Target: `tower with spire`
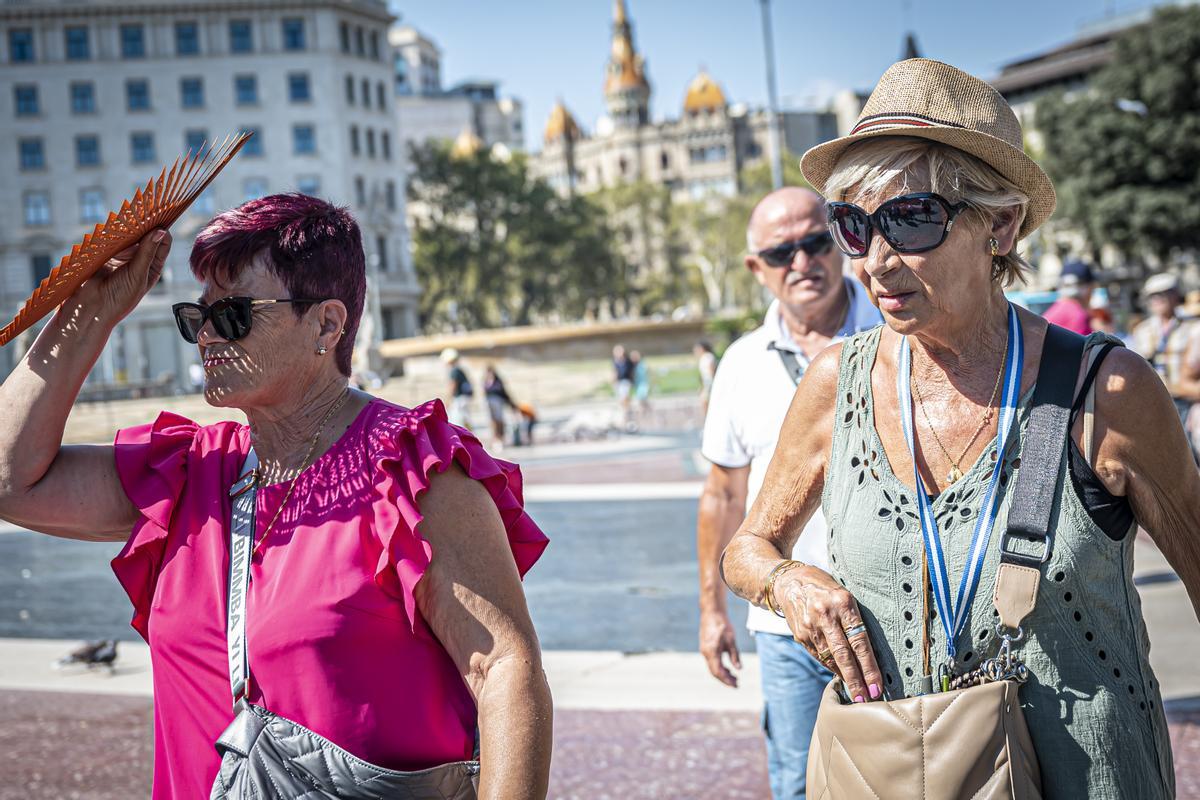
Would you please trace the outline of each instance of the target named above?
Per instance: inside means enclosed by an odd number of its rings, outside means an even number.
[[[636,50],[633,39],[632,25],[628,17],[624,0],[615,0],[613,29],[610,58],[606,70],[604,92],[609,115],[616,128],[637,128],[649,124],[649,105],[651,89],[645,73],[644,59]]]

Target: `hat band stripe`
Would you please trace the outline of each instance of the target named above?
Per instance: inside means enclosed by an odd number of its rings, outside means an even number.
[[[851,131],[849,135],[854,135],[863,131],[886,125],[893,126],[905,126],[918,127],[945,126],[965,129],[967,127],[960,124],[919,115],[884,114],[867,117],[859,121]]]

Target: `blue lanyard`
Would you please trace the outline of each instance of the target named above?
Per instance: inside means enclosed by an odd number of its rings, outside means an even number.
[[[1009,303],[1008,316],[1008,343],[996,442],[997,458],[980,509],[971,541],[968,558],[953,606],[951,602],[949,577],[940,536],[929,497],[925,490],[916,461],[911,390],[911,353],[907,336],[902,339],[898,362],[897,387],[903,432],[913,461],[917,501],[934,599],[946,638],[948,656],[952,662],[956,656],[955,641],[965,627],[969,610],[978,586],[999,503],[997,490],[1004,460],[1004,450],[1017,413],[1023,364],[1023,336],[1015,308]]]

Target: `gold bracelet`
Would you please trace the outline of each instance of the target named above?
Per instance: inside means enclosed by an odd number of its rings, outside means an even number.
[[[767,577],[764,588],[764,597],[767,609],[776,615],[782,618],[786,618],[786,615],[780,611],[775,602],[773,593],[776,580],[783,573],[792,568],[799,566],[804,566],[802,562],[789,559],[783,559],[772,570]]]

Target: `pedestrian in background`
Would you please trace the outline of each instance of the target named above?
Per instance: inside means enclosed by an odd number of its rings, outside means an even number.
[[[757,494],[776,447],[779,430],[803,374],[814,357],[833,341],[880,324],[881,318],[861,284],[843,274],[843,262],[826,227],[824,201],[811,190],[789,187],[765,195],[748,219],[746,266],[773,297],[761,326],[731,344],[717,367],[703,433],[702,455],[712,464],[699,504],[697,534],[700,588],[700,649],[714,678],[735,687],[741,663],[718,560]],[[785,621],[759,608],[751,606],[747,624],[755,639],[761,670],[770,784],[774,798],[804,798],[808,749],[821,693],[832,675],[793,639]],[[791,552],[793,558],[827,565],[825,527],[819,513],[805,528]]]
[[[615,395],[617,399],[620,413],[621,427],[627,427],[632,423],[631,403],[634,378],[634,365],[623,345],[618,344],[613,347],[612,354],[612,378]]]
[[[1200,319],[1188,316],[1183,307],[1183,295],[1176,275],[1165,273],[1150,277],[1144,284],[1142,293],[1150,315],[1133,331],[1133,348],[1150,362],[1164,382],[1173,399],[1181,420],[1188,423],[1190,410],[1200,399]]]
[[[649,396],[651,388],[649,369],[640,351],[634,350],[629,353],[629,358],[633,366],[633,398],[636,418],[640,424],[644,424],[645,420],[649,413]]]
[[[488,364],[485,369],[484,388],[494,446],[498,449],[502,448],[505,442],[506,420],[506,410],[517,407],[510,397],[503,381],[492,364]]]
[[[446,348],[441,353],[440,358],[447,367],[447,393],[450,398],[450,404],[448,410],[448,418],[451,423],[465,428],[469,428],[471,401],[474,395],[474,389],[467,374],[460,363],[460,353],[454,348]]]
[[[694,345],[693,352],[697,360],[697,368],[701,383],[701,390],[700,394],[702,413],[702,418],[706,415],[713,381],[717,370],[718,360],[711,344],[705,340],[701,340]]]
[[[1080,261],[1070,261],[1063,266],[1058,285],[1058,299],[1042,314],[1047,321],[1065,328],[1081,335],[1087,335],[1093,331],[1089,313],[1089,305],[1095,284],[1095,278],[1090,266]]]

